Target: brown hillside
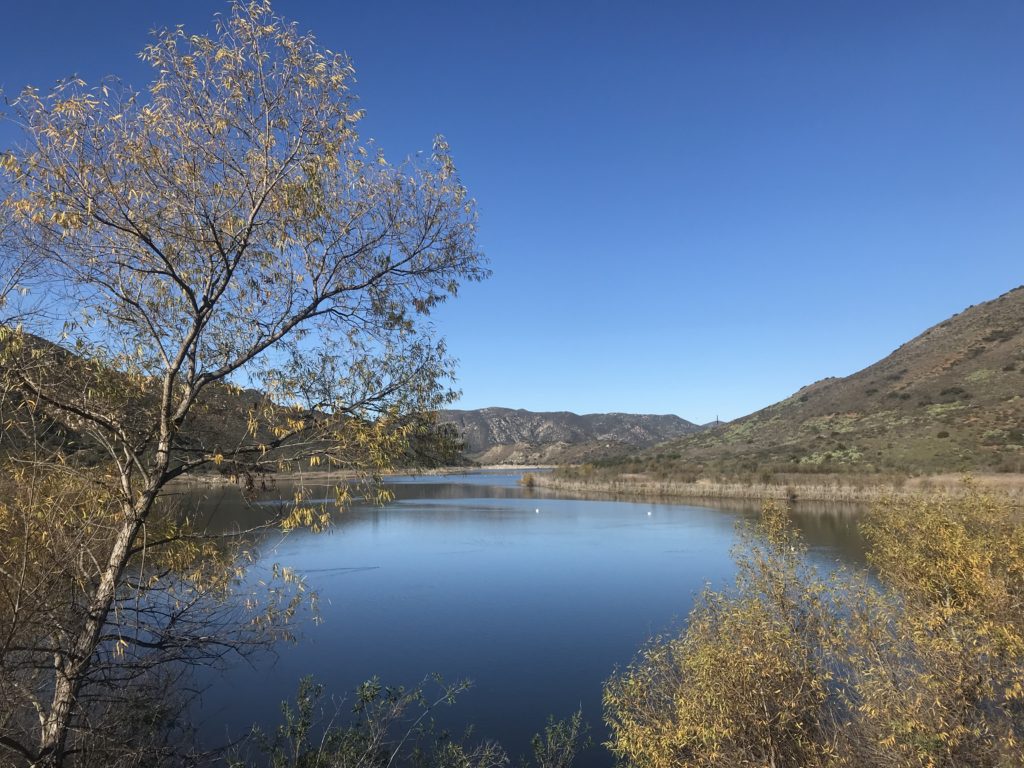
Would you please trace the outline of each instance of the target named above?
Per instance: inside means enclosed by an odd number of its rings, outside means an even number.
[[[728,473],[758,471],[881,471],[922,472],[975,470],[1024,471],[1024,308],[1024,287],[1019,287],[993,300],[970,308],[925,331],[882,360],[848,377],[826,379],[805,387],[787,399],[741,419],[658,446],[625,462],[632,470],[660,468],[662,473]]]
[[[453,426],[466,443],[466,455],[473,460],[485,464],[503,463],[522,464],[572,463],[628,454],[638,449],[695,431],[701,427],[674,415],[661,415],[610,413],[580,415],[568,412],[536,412],[493,407],[475,410],[449,410],[438,412],[439,421]]]

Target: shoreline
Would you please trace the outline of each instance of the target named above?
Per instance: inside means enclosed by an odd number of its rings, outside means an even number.
[[[858,484],[798,482],[765,484],[701,480],[688,482],[666,479],[660,480],[643,477],[626,477],[586,480],[561,478],[546,474],[534,476],[534,487],[568,494],[603,495],[617,497],[676,499],[730,499],[869,503],[889,498],[919,495],[923,493],[942,492],[954,495],[966,492],[962,475],[941,475],[907,478],[899,483]],[[980,490],[1005,494],[1016,506],[1024,506],[1024,476],[979,475],[971,477],[971,482]]]
[[[527,473],[533,471],[548,471],[556,469],[558,465],[540,465],[492,464],[488,465],[442,467],[430,468],[412,468],[392,471],[380,474],[381,478],[422,476],[427,477],[503,471]],[[352,481],[367,477],[367,474],[349,470],[320,470],[302,471],[291,470],[283,472],[270,471],[262,477],[275,482],[302,482],[327,484]],[[210,474],[185,475],[172,481],[174,485],[187,485],[208,487],[237,485],[230,475]]]
[[[807,482],[792,478],[787,482],[759,483],[700,480],[689,482],[670,479],[657,479],[639,475],[586,479],[556,477],[551,470],[559,469],[557,465],[491,464],[487,465],[398,470],[382,474],[381,478],[408,477],[431,477],[468,474],[507,472],[531,474],[530,488],[585,498],[589,497],[696,500],[706,499],[763,500],[856,503],[871,503],[887,498],[912,496],[933,492],[943,492],[955,495],[964,492],[964,475],[946,474],[902,478],[897,480],[873,483],[868,478],[846,484],[840,479],[807,478]],[[349,470],[316,470],[306,471],[271,472],[265,477],[277,483],[306,483],[316,485],[328,485],[356,481],[367,476]],[[1024,507],[1024,475],[983,474],[968,476],[977,489],[1004,494],[1014,505]],[[213,487],[238,485],[229,475],[206,474],[176,479],[173,484],[197,487]]]

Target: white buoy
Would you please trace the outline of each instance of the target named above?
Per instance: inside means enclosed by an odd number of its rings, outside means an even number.
[[[647,516],[651,516],[652,514],[652,512],[651,511],[647,511]]]
[[[539,508],[536,508],[535,511],[536,514],[539,514],[540,511]]]

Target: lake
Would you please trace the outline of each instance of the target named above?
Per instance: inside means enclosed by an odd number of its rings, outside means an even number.
[[[304,623],[299,643],[280,645],[278,652],[203,678],[209,688],[196,712],[202,738],[212,743],[243,735],[254,721],[270,730],[280,719],[280,700],[293,698],[299,678],[310,674],[338,699],[375,674],[386,684],[414,685],[429,673],[440,673],[448,682],[469,677],[474,686],[440,714],[442,724],[456,732],[474,724],[474,737],[498,740],[516,760],[549,716],[567,717],[580,707],[597,743],[606,737],[601,708],[601,686],[617,666],[626,665],[649,636],[679,628],[700,590],[729,583],[735,571],[730,554],[739,520],[757,514],[755,503],[700,505],[570,499],[518,486],[519,472],[390,478],[395,500],[382,507],[355,503],[328,533],[294,532],[265,543],[251,578],[260,578],[272,563],[294,567],[320,595],[322,624]],[[797,518],[814,559],[826,567],[864,562],[853,507],[798,507]],[[234,488],[211,490],[202,503],[240,521],[251,520],[261,507],[247,507]],[[611,755],[595,746],[577,763],[581,766],[611,766]],[[278,496],[289,498],[292,489],[281,487]]]

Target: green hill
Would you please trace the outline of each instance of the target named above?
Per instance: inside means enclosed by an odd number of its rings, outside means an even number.
[[[986,471],[1017,472],[1024,470],[1024,303],[1024,287],[1019,287],[989,302],[974,306],[928,329],[880,361],[846,378],[830,378],[811,384],[785,400],[743,418],[677,439],[618,461],[604,463],[611,472],[645,472],[664,477],[733,476],[754,472],[816,472],[820,473]]]

